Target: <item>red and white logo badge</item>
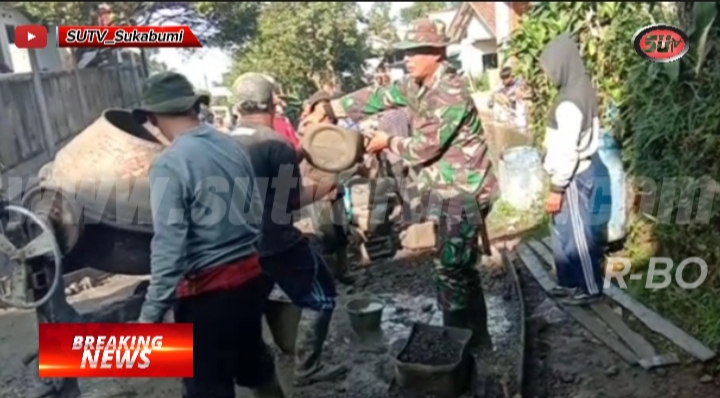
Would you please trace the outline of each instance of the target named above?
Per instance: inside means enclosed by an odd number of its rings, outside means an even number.
[[[48,33],[47,28],[41,25],[20,25],[15,28],[15,46],[22,49],[42,49],[47,46],[48,38]]]
[[[657,24],[644,27],[637,31],[633,40],[633,44],[636,52],[643,58],[651,62],[664,63],[676,61],[683,57],[689,51],[689,38],[687,34],[677,27],[665,24]]]

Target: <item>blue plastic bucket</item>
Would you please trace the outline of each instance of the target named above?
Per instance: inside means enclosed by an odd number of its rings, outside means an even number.
[[[601,140],[598,155],[608,170],[611,184],[611,199],[612,201],[610,219],[608,225],[608,242],[616,242],[624,239],[627,233],[627,216],[626,201],[627,177],[623,166],[620,146],[610,132],[602,130],[600,138]]]

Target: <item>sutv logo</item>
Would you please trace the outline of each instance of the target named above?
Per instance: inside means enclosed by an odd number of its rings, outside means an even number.
[[[689,51],[689,38],[687,34],[678,28],[670,25],[662,24],[656,24],[641,28],[634,36],[633,41],[634,48],[638,55],[647,60],[652,62],[665,63],[676,61],[683,57]]]

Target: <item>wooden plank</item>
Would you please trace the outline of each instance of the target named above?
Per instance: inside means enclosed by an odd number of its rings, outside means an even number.
[[[632,350],[611,334],[607,332],[607,328],[605,324],[592,314],[590,310],[581,307],[563,306],[566,311],[576,320],[595,336],[599,340],[621,357],[625,361],[629,364],[634,365],[639,364],[639,359]]]
[[[520,365],[517,371],[517,386],[524,386],[524,377],[526,358],[526,344],[527,340],[526,321],[526,313],[525,298],[524,298],[518,273],[515,267],[515,261],[516,256],[505,248],[500,249],[500,253],[504,267],[510,274],[517,296],[519,302],[521,318],[520,342],[521,346],[519,363]]]
[[[606,295],[628,310],[650,329],[662,335],[691,355],[702,362],[706,362],[715,358],[716,353],[698,340],[686,332],[648,308],[636,300],[624,291],[611,284],[610,288],[604,289]]]
[[[41,78],[40,71],[38,64],[36,50],[32,49],[28,51],[28,52],[33,71],[33,85],[39,112],[39,117],[41,121],[45,140],[45,149],[50,157],[54,158],[55,152],[53,133],[50,120]]]
[[[554,260],[551,249],[550,249],[537,240],[532,240],[528,242],[528,244],[536,254],[540,256],[547,265],[556,273],[556,270]]]
[[[14,201],[20,197],[24,190],[32,186],[38,181],[37,174],[41,167],[51,160],[45,152],[41,152],[34,157],[23,162],[8,170],[3,171],[0,185],[9,199]]]
[[[588,309],[581,307],[559,305],[563,309],[587,330],[629,364],[633,365],[638,364],[639,358],[626,346],[612,334],[602,322]],[[523,243],[519,245],[516,250],[522,262],[547,293],[549,292],[557,285],[550,277],[538,258],[530,247]]]
[[[679,364],[680,361],[676,354],[672,353],[661,355],[648,359],[646,358],[640,359],[639,363],[643,368],[648,370],[651,369]]]
[[[716,352],[712,350],[695,338],[641,303],[624,291],[612,284],[609,288],[604,289],[605,295],[610,298],[629,311],[650,329],[666,338],[695,358],[703,362],[707,362],[716,357]],[[542,243],[549,245],[549,238],[545,238]]]
[[[646,339],[627,326],[620,317],[612,310],[608,304],[604,303],[592,304],[591,308],[622,340],[636,353],[639,358],[646,359],[650,359],[656,356],[656,350]]]
[[[528,269],[544,290],[547,292],[551,291],[556,285],[556,284],[547,273],[542,265],[537,259],[533,251],[524,243],[520,244],[516,249],[517,254]]]

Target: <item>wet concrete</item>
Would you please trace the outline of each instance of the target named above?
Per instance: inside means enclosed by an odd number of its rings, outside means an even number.
[[[366,269],[355,287],[342,288],[323,357],[329,363],[344,363],[351,368],[346,380],[336,383],[324,383],[292,391],[292,356],[276,353],[278,371],[289,398],[379,398],[404,395],[389,395],[394,378],[393,358],[408,336],[413,322],[441,325],[442,315],[435,302],[433,284],[430,275],[431,263],[422,260],[386,262]],[[31,387],[38,386],[34,376],[36,369],[21,367],[18,360],[37,344],[34,315],[26,311],[0,311],[0,361],[5,364],[0,372],[0,398],[28,398]],[[489,316],[490,330],[495,346],[492,352],[481,352],[474,355],[478,365],[472,391],[465,395],[495,397],[489,392],[502,371],[482,363],[513,363],[513,359],[496,359],[518,350],[511,342],[516,338],[512,300],[508,300],[505,282],[484,276]],[[86,398],[137,397],[167,398],[180,396],[180,384],[178,379],[85,379],[80,382]],[[375,297],[385,304],[381,322],[381,333],[361,338],[352,329],[344,304],[349,300],[364,295]],[[138,280],[134,278],[115,277],[106,284],[71,297],[81,310],[89,310],[131,293]],[[248,390],[238,389],[238,398],[249,398]]]
[[[393,358],[405,343],[415,322],[442,326],[442,313],[437,306],[431,276],[431,262],[423,258],[414,260],[391,261],[368,268],[356,287],[348,289],[351,294],[341,296],[333,322],[332,329],[326,349],[325,358],[334,363],[347,363],[351,370],[344,382],[333,385],[320,385],[293,392],[293,397],[334,398],[375,398],[411,396],[421,398],[417,393],[402,393],[393,384],[395,374]],[[521,350],[518,325],[512,325],[519,322],[520,318],[518,302],[514,302],[513,292],[508,279],[503,275],[494,278],[484,275],[484,284],[490,333],[493,341],[493,349],[473,353],[476,365],[471,388],[463,397],[501,397],[503,379],[511,392],[516,388],[511,381],[515,377]],[[375,335],[360,337],[352,331],[344,305],[347,301],[359,297],[372,297],[384,303],[380,332]],[[280,362],[286,361],[290,367],[289,358],[281,358]]]

